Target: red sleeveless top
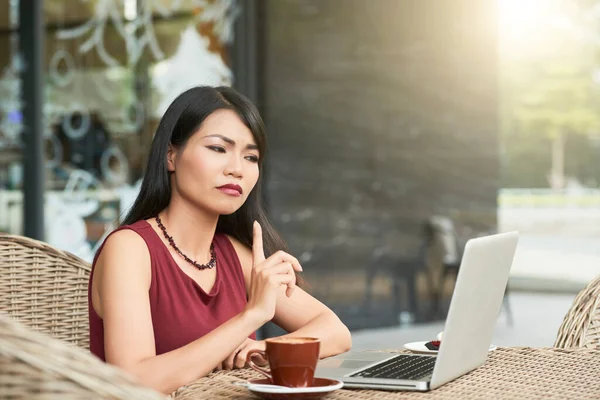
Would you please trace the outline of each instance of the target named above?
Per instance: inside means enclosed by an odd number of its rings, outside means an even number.
[[[247,302],[247,297],[244,276],[236,251],[225,234],[216,234],[213,241],[217,260],[215,283],[210,293],[206,293],[196,282],[182,271],[172,257],[168,249],[150,224],[143,220],[130,225],[121,227],[110,234],[123,229],[131,229],[142,237],[148,247],[151,263],[151,281],[149,296],[154,334],[156,356],[179,348],[203,336],[236,315],[243,311]],[[90,338],[90,351],[101,359],[105,361],[103,322],[92,306],[91,290],[95,263],[102,248],[101,246],[94,260],[88,288],[88,299]],[[250,336],[255,340],[255,333]]]

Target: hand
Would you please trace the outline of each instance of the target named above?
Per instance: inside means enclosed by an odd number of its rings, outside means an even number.
[[[257,341],[247,338],[229,357],[218,366],[215,370],[231,370],[236,368],[239,369],[244,368],[247,364],[247,355],[249,351],[254,349],[265,350],[266,346],[264,341]],[[261,366],[267,365],[267,361],[260,355],[253,356],[253,361],[257,364]]]
[[[251,281],[248,296],[248,303],[246,309],[257,312],[262,323],[264,323],[272,319],[275,313],[276,298],[278,287],[287,286],[286,291],[286,295],[290,298],[296,285],[296,280],[295,271],[302,271],[302,268],[296,258],[282,251],[278,251],[267,259],[265,257],[263,248],[262,231],[259,223],[255,221],[253,229],[253,245],[252,249],[253,257],[253,265],[251,275]]]

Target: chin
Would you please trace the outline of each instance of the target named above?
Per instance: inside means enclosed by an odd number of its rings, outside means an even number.
[[[234,213],[240,209],[242,205],[243,204],[222,204],[215,208],[215,211],[220,215],[230,215]]]
[[[237,208],[233,210],[222,210],[219,212],[217,213],[220,215],[230,215],[235,213],[240,208]]]

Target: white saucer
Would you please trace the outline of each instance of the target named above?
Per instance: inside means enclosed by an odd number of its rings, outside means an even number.
[[[278,386],[270,384],[270,380],[266,379],[255,379],[249,380],[245,386],[252,392],[265,399],[275,399],[282,400],[296,398],[292,395],[303,394],[302,398],[317,400],[331,392],[342,388],[344,384],[340,381],[323,378],[314,378],[314,382],[313,386],[295,388]]]
[[[432,350],[428,349],[425,345],[428,341],[421,341],[419,342],[413,342],[404,344],[404,348],[411,351],[418,353],[431,354],[437,354],[439,350]],[[490,345],[489,351],[497,350],[497,346],[492,344],[493,345]]]

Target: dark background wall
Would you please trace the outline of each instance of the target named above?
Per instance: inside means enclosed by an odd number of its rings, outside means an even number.
[[[311,292],[352,319],[364,317],[358,307],[364,294],[364,277],[376,254],[399,258],[415,256],[420,241],[423,221],[434,213],[453,217],[460,236],[467,237],[479,231],[493,229],[496,224],[496,198],[499,181],[497,122],[497,57],[494,2],[475,0],[265,0],[262,6],[262,106],[270,137],[271,154],[267,193],[274,222],[286,238],[292,251],[303,263]]]

